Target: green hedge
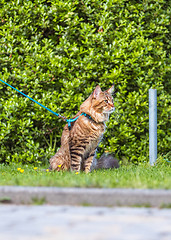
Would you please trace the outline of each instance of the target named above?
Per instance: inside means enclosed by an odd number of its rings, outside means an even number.
[[[0,34],[1,38],[0,51],[0,78],[51,109],[67,117],[72,117],[78,110],[80,105],[89,95],[98,83],[105,90],[114,82],[116,87],[115,103],[116,111],[111,116],[103,141],[98,148],[100,154],[104,151],[109,151],[114,153],[116,157],[134,162],[148,160],[148,88],[154,88],[158,89],[158,154],[166,154],[169,150],[169,111],[171,110],[169,106],[170,74],[169,52],[171,47],[169,26],[170,26],[171,7],[167,0],[151,0],[141,1],[113,0],[104,1],[95,0],[91,1],[87,0],[36,0],[32,1],[12,0],[1,0],[0,13]],[[60,145],[60,137],[65,123],[61,120],[0,82],[0,162],[46,162],[54,153]]]

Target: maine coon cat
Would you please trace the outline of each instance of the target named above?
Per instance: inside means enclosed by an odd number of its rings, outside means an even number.
[[[75,122],[71,123],[70,130],[67,123],[65,126],[62,134],[61,141],[61,146],[57,153],[50,159],[50,169],[57,170],[57,171],[64,170],[69,170],[79,172],[80,170],[88,173],[91,169],[95,169],[98,164],[96,163],[95,154],[98,145],[104,133],[106,127],[105,122],[109,119],[109,115],[114,111],[114,106],[112,94],[114,89],[114,86],[103,92],[98,84],[90,96],[84,101],[80,107],[80,111],[76,115],[75,117],[80,116]],[[79,116],[82,112],[84,115]]]

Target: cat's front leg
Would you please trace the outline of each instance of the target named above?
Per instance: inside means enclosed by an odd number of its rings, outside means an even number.
[[[84,171],[87,173],[91,172],[90,171],[91,166],[93,161],[93,159],[95,155],[96,149],[95,149],[91,151],[88,158],[86,160],[85,158],[84,165]]]
[[[77,152],[71,152],[71,171],[79,172],[80,170],[82,158],[82,154]]]

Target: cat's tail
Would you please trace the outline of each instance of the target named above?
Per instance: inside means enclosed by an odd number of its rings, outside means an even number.
[[[92,165],[91,172],[92,170],[101,169],[106,169],[119,168],[119,163],[117,158],[113,157],[113,155],[111,154],[104,153],[97,161],[96,159],[96,163]]]

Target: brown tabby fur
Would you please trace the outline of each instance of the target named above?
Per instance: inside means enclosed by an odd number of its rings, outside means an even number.
[[[67,123],[64,128],[61,139],[61,147],[58,151],[50,160],[50,168],[57,171],[64,170],[78,171],[83,170],[81,171],[89,172],[93,162],[93,159],[95,163],[95,153],[98,145],[102,137],[105,130],[105,123],[109,118],[110,113],[112,113],[114,109],[113,98],[112,99],[113,86],[103,93],[100,87],[101,86],[97,86],[92,94],[84,101],[80,107],[80,111],[76,114],[75,118],[82,113],[88,114],[92,118],[89,118],[83,115],[79,117],[76,121],[71,124],[71,128],[69,131]]]

